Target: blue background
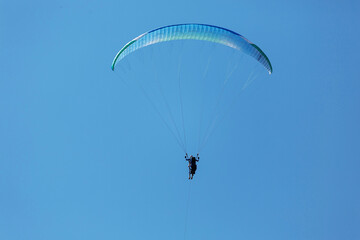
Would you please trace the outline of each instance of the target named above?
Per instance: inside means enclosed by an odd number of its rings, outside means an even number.
[[[88,1],[2,1],[0,8],[0,239],[255,239],[360,239],[360,193],[359,189],[360,119],[360,74],[358,68],[360,7],[357,1],[229,1]],[[202,154],[198,172],[193,182],[189,183],[182,151],[141,94],[126,87],[109,68],[115,54],[125,43],[142,33],[161,26],[189,22],[197,22],[221,26],[238,32],[260,46],[269,57],[275,71],[268,79],[255,81],[233,108],[237,110],[228,115],[214,132]]]

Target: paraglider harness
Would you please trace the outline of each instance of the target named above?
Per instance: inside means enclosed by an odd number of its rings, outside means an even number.
[[[197,169],[197,165],[196,162],[198,162],[200,158],[199,159],[199,155],[198,153],[196,157],[195,157],[191,155],[189,158],[187,153],[186,152],[185,159],[185,160],[189,162],[189,166],[188,164],[189,170],[189,179],[193,179],[193,174],[194,176]]]

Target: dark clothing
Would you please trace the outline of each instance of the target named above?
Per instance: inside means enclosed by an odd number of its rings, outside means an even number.
[[[185,157],[186,159],[189,163],[188,168],[189,166],[189,179],[192,179],[197,169],[197,164],[195,163],[199,161],[199,156],[195,157],[191,156],[191,157],[187,159],[186,156],[187,158],[187,154]]]
[[[195,164],[196,165],[192,165],[190,168],[191,175],[192,173],[194,175],[197,169],[197,165]]]
[[[192,157],[190,162],[190,170],[191,174],[195,174],[197,168],[196,161],[199,161],[194,157]]]

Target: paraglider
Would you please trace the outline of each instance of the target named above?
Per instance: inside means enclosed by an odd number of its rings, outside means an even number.
[[[121,60],[129,54],[141,48],[152,45],[157,43],[169,41],[190,39],[191,40],[199,40],[213,42],[221,44],[243,52],[248,55],[254,58],[266,68],[271,75],[272,71],[272,67],[268,58],[262,50],[258,46],[251,42],[241,35],[233,31],[224,28],[211,25],[201,24],[176,24],[155,29],[140,35],[129,42],[116,54],[111,67],[114,72],[115,68],[115,65]]]
[[[192,155],[191,154],[189,158],[187,153],[186,152],[185,159],[187,162],[188,160],[189,176],[189,180],[192,180],[194,175],[195,175],[197,168],[197,163],[199,160],[200,158],[198,153],[196,157],[195,157]]]
[[[241,35],[226,28],[203,24],[179,24],[161,27],[144,33],[135,38],[123,46],[114,58],[111,66],[111,70],[115,71],[117,64],[131,53],[148,46],[154,45],[158,43],[185,40],[196,40],[219,44],[230,48],[237,52],[242,53],[253,59],[256,64],[261,66],[266,69],[270,75],[273,71],[272,66],[268,58],[262,50],[256,45]],[[192,155],[188,157],[186,146],[188,137],[187,139],[185,132],[184,115],[183,99],[179,92],[180,108],[171,105],[166,102],[162,88],[159,95],[163,97],[165,108],[170,112],[168,120],[161,116],[161,111],[155,105],[148,95],[144,90],[145,88],[141,86],[146,96],[167,127],[176,139],[178,144],[186,154],[185,158],[189,163],[189,180],[193,179],[197,169],[197,163],[199,160],[199,152],[195,157]],[[202,138],[198,141],[200,146],[196,151],[198,152],[202,149],[215,126],[215,122],[219,120],[219,114],[216,113],[214,119],[210,121]],[[177,124],[172,113],[173,108],[181,111],[177,116],[182,122],[182,124]],[[180,76],[173,78],[178,80],[179,91],[181,91]],[[250,77],[249,76],[245,83],[246,86],[240,89],[241,90],[248,86]],[[219,98],[224,95],[221,86],[220,88]],[[183,133],[176,127],[182,125]],[[201,128],[197,131],[186,131],[189,132],[199,132],[200,136]],[[170,127],[170,123],[174,125],[175,131]],[[225,79],[222,87],[226,84],[228,79]],[[220,101],[220,99],[216,101],[216,108]],[[193,118],[190,123],[194,125]],[[190,113],[188,115],[192,117]],[[199,122],[201,123],[201,118]]]

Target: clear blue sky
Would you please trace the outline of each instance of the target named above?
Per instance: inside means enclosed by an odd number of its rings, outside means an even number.
[[[203,0],[181,1],[10,1],[0,0],[0,240],[29,239],[209,239],[244,239],[248,240],[283,239],[342,239],[353,240],[360,239],[360,126],[360,74],[358,63],[360,48],[359,1],[267,1],[263,0],[241,1],[207,1]],[[141,33],[165,25],[190,22],[212,24],[236,31],[261,47],[271,60],[275,72],[269,77],[256,79],[233,106],[232,110],[217,127],[201,154],[198,171],[191,185],[187,179],[187,171],[182,150],[141,93],[134,88],[126,86],[110,68],[113,57],[124,44]]]

